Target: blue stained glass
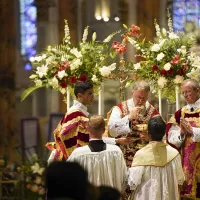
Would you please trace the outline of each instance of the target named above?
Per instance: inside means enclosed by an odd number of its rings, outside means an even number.
[[[31,70],[32,68],[31,64],[30,63],[26,63],[28,64],[25,64],[24,69],[27,70]]]
[[[27,6],[26,10],[25,11],[26,16],[27,16],[30,21],[36,21],[36,17],[37,11],[35,6]]]
[[[27,4],[31,4],[35,3],[35,0],[25,0],[26,5]]]
[[[173,10],[173,25],[174,31],[184,31],[184,26],[188,20],[194,22],[199,28],[200,22],[200,0],[173,0],[172,6]]]
[[[37,28],[36,24],[37,20],[37,8],[35,5],[35,0],[20,0],[20,20],[21,40],[21,54],[23,55],[25,63],[26,63],[24,67],[25,70],[29,70],[32,69],[31,65],[29,61],[30,57],[35,56],[37,52],[36,53],[37,34]]]

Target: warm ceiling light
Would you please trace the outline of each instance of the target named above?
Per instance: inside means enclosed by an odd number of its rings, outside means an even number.
[[[101,20],[103,18],[99,15],[97,16],[96,17],[97,20]]]
[[[108,20],[110,19],[106,16],[102,18],[104,19],[103,20],[106,22],[110,21]]]
[[[115,17],[114,19],[115,21],[119,21],[121,19],[119,17]]]

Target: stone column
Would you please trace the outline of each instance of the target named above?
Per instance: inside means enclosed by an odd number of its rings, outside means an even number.
[[[13,152],[13,148],[15,144],[16,128],[16,124],[15,93],[15,81],[16,59],[16,36],[15,17],[14,0],[6,1],[8,0],[0,0],[0,36],[1,40],[0,51],[0,106],[0,156],[8,156],[9,160],[11,160],[15,157]]]

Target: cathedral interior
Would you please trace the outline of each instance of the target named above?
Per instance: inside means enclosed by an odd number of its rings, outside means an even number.
[[[120,29],[124,23],[128,25],[134,24],[140,27],[145,36],[149,40],[153,40],[156,35],[154,24],[155,18],[160,26],[167,29],[167,9],[169,9],[173,22],[173,26],[176,31],[183,31],[187,22],[193,22],[197,28],[200,26],[200,1],[198,0],[126,0],[8,0],[0,0],[0,37],[2,38],[0,46],[0,130],[0,155],[7,163],[18,162],[25,159],[25,144],[27,139],[26,134],[31,141],[37,152],[44,159],[46,159],[47,153],[44,144],[51,138],[52,130],[62,115],[67,110],[67,106],[63,101],[63,95],[58,92],[48,89],[42,88],[32,93],[28,98],[21,102],[21,95],[24,90],[29,87],[30,83],[29,77],[33,69],[30,62],[30,57],[34,56],[39,53],[49,45],[55,45],[61,43],[64,33],[64,20],[67,19],[69,25],[71,40],[76,45],[82,38],[83,31],[86,26],[89,26],[89,37],[91,38],[93,32],[97,32],[97,39],[102,40],[110,33]],[[119,94],[119,80],[111,80],[104,83],[102,99],[102,114],[105,118],[108,111],[120,101]],[[167,120],[170,114],[174,112],[174,103],[165,98],[162,99],[163,104],[162,111],[164,120]],[[89,107],[89,111],[92,115],[98,112],[98,97],[96,97],[93,105]],[[130,61],[135,59],[133,48],[129,50],[125,58]],[[158,104],[158,97],[152,96],[150,100],[156,107]],[[129,96],[131,92],[127,88],[124,97],[126,100]],[[50,122],[51,116],[57,116],[56,120]],[[25,124],[26,119],[29,123]],[[72,96],[70,101],[72,104]],[[33,153],[31,149],[29,153]]]

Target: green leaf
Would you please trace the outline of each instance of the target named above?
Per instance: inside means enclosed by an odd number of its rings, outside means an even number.
[[[30,87],[23,92],[21,96],[21,102],[27,98],[27,96],[35,90],[39,88],[45,87],[43,86],[33,86],[31,87]]]
[[[123,24],[123,27],[126,29],[128,29],[127,25]]]

